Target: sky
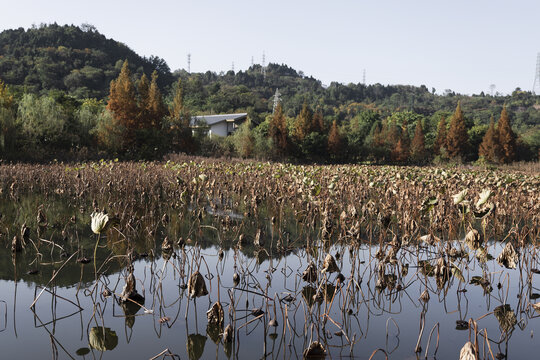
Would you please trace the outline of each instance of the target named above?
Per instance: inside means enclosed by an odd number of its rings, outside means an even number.
[[[231,0],[163,1],[85,0],[0,0],[0,30],[50,23],[79,25],[83,23],[92,24],[105,36],[124,43],[142,56],[155,55],[165,59],[172,70],[187,68],[187,55],[191,54],[191,72],[224,71],[247,69],[253,62],[260,65],[264,51],[266,62],[285,64],[328,85],[333,81],[344,83],[362,83],[365,68],[366,84],[383,84],[424,85],[441,93],[448,89],[464,94],[489,93],[491,83],[496,86],[494,91],[507,95],[519,87],[524,90],[532,90],[535,75],[537,55],[540,51],[540,0],[452,0],[350,0],[318,1],[291,0],[285,1]]]

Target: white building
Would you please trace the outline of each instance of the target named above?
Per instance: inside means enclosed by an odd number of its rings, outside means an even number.
[[[198,129],[207,131],[208,136],[221,136],[223,137],[231,135],[241,124],[247,120],[247,113],[239,113],[235,114],[204,115],[196,116],[191,117],[191,126],[194,132]]]

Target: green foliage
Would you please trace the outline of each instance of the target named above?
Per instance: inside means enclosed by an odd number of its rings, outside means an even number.
[[[251,129],[251,125],[249,121],[245,121],[235,132],[232,137],[232,142],[237,154],[243,158],[251,157],[254,155],[255,145],[255,138],[253,133]]]
[[[0,32],[0,72],[7,83],[33,91],[56,89],[64,91],[79,98],[93,97],[102,98],[107,95],[109,82],[117,76],[120,69],[115,66],[119,59],[128,59],[132,69],[138,77],[144,73],[152,73],[155,69],[160,77],[160,86],[164,87],[172,83],[173,79],[167,64],[161,59],[157,57],[144,58],[138,55],[125,45],[114,40],[108,39],[93,28],[89,31],[87,27],[80,26],[50,24],[26,30],[22,28]]]
[[[67,117],[62,107],[55,102],[51,97],[38,97],[32,94],[25,94],[19,103],[17,121],[21,128],[26,144],[32,146],[36,146],[41,145],[46,146],[59,147],[64,139],[64,132],[66,125]]]

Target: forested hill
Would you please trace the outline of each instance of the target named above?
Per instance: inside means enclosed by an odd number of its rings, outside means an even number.
[[[123,62],[127,58],[133,73],[141,75],[144,71],[149,75],[156,69],[160,76],[160,85],[165,86],[172,82],[171,72],[164,60],[157,57],[143,58],[124,44],[106,37],[98,32],[91,24],[81,26],[49,24],[31,28],[27,30],[21,28],[0,32],[0,78],[8,84],[18,87],[25,86],[25,91],[38,92],[45,90],[63,90],[79,98],[95,97],[102,98],[108,94],[110,81],[118,76]]]
[[[512,94],[504,96],[484,94],[461,95],[447,89],[442,96],[426,86],[366,84],[343,84],[334,82],[326,86],[316,79],[285,65],[269,64],[264,70],[258,63],[244,71],[220,73],[210,72],[190,74],[184,70],[178,70],[172,73],[164,60],[156,56],[142,57],[125,45],[101,34],[91,25],[78,26],[50,24],[24,29],[7,30],[0,33],[0,80],[7,84],[17,100],[25,93],[33,93],[44,96],[52,94],[56,100],[67,94],[80,105],[88,98],[95,98],[103,104],[107,103],[110,81],[118,76],[124,60],[128,60],[132,79],[136,86],[144,72],[148,77],[156,69],[159,75],[157,79],[166,105],[171,105],[177,78],[181,78],[185,104],[192,114],[247,112],[256,123],[262,123],[272,111],[274,93],[279,89],[281,101],[285,115],[289,118],[298,117],[305,102],[313,111],[321,112],[328,127],[335,119],[339,126],[345,126],[359,119],[367,112],[375,112],[382,120],[396,113],[407,117],[409,125],[421,117],[428,132],[434,133],[441,116],[450,117],[459,101],[471,136],[479,140],[486,131],[491,117],[498,118],[505,104],[508,110],[513,129],[528,142],[539,143],[540,134],[540,97],[517,88]]]

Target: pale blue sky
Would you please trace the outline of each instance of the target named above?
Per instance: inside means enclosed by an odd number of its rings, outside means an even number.
[[[496,84],[496,91],[508,93],[519,87],[530,91],[533,84],[537,53],[540,49],[540,1],[465,0],[443,1],[436,0],[322,1],[270,1],[240,0],[219,1],[211,0],[188,1],[40,0],[1,0],[0,29],[29,27],[34,23],[80,24],[86,22],[93,24],[104,35],[124,43],[143,56],[157,55],[164,58],[172,69],[187,68],[187,54],[192,53],[191,71],[229,71],[234,61],[236,71],[250,67],[252,55],[258,64],[265,50],[267,62],[283,63],[321,80],[325,84],[335,81],[344,82],[361,82],[364,67],[367,83],[426,85],[440,93],[447,89],[463,93],[489,92],[489,84]]]

